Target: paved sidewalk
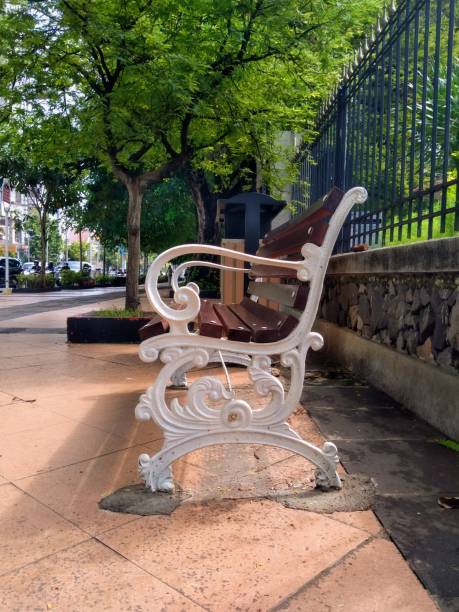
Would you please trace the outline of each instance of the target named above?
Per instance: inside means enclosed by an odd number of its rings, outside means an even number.
[[[10,295],[0,294],[0,321],[4,321],[38,313],[53,311],[60,311],[64,309],[81,305],[86,305],[93,304],[98,301],[102,302],[108,300],[120,299],[120,306],[126,289],[122,287],[109,287],[104,288],[65,290],[51,292],[33,293],[13,293]]]
[[[369,387],[348,373],[319,362],[319,369],[310,372],[302,401],[323,434],[338,446],[342,463],[350,473],[365,473],[373,478],[377,486],[373,508],[377,516],[414,571],[435,598],[443,612],[459,612],[459,517],[456,511],[439,506],[438,499],[443,496],[459,496],[459,453],[439,443],[445,436],[383,393]]]
[[[252,446],[228,446],[198,451],[177,462],[174,477],[191,497],[170,516],[141,517],[99,511],[98,500],[122,486],[137,482],[136,464],[139,453],[156,451],[161,445],[161,434],[154,424],[136,422],[132,413],[138,396],[151,383],[157,367],[139,362],[135,345],[67,345],[63,335],[48,333],[0,334],[0,611],[45,610],[80,611],[103,610],[278,610],[367,612],[406,611],[426,612],[438,609],[371,512],[321,514],[290,509],[262,497],[274,490],[313,487],[313,470],[305,461],[282,450]],[[292,418],[294,426],[313,443],[322,443],[322,434],[301,407]],[[242,370],[232,369],[233,380],[239,396],[250,399],[252,393]],[[29,315],[28,326],[47,327]],[[23,328],[18,319],[0,324]],[[66,313],[58,311],[35,317],[56,315],[59,321]]]

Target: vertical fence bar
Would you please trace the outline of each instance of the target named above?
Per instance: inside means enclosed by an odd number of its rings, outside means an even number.
[[[384,184],[383,211],[383,222],[382,245],[386,246],[387,218],[389,191],[389,171],[391,160],[391,149],[390,145],[391,129],[392,90],[393,91],[392,83],[393,63],[393,45],[389,43],[388,71],[387,78],[386,114],[385,137],[385,153]],[[388,38],[392,40],[393,34],[393,29],[394,21],[392,17],[389,23]]]
[[[399,218],[398,229],[398,240],[402,240],[403,226],[404,203],[405,187],[405,175],[407,128],[408,98],[409,65],[410,25],[410,0],[406,0],[405,20],[404,53],[403,76],[403,98],[402,121],[401,155],[400,164],[400,178],[399,201],[398,214]]]
[[[385,37],[382,33],[381,40],[381,48],[380,52],[381,56],[381,66],[379,79],[380,89],[378,98],[379,114],[378,141],[378,160],[377,183],[377,191],[375,194],[376,207],[378,218],[378,230],[376,234],[376,242],[378,245],[380,238],[381,213],[382,205],[381,199],[382,195],[382,172],[383,150],[384,120],[385,98],[385,89],[384,85],[385,81],[385,51],[384,47],[385,43]]]
[[[346,163],[347,151],[346,147],[347,137],[347,89],[345,86],[339,89],[336,101],[336,129],[334,174],[335,176],[335,185],[343,190],[346,190]],[[350,224],[348,223],[343,227],[341,241],[341,250],[349,250],[350,246],[350,237],[349,232],[350,228]]]
[[[424,184],[425,163],[426,129],[427,101],[428,75],[429,46],[430,30],[430,0],[426,0],[424,16],[424,33],[422,87],[421,120],[420,149],[419,189],[418,200],[418,210],[417,237],[421,237],[422,231],[423,198]]]
[[[441,208],[441,217],[440,232],[444,233],[446,229],[446,213],[448,189],[446,185],[448,178],[448,173],[450,154],[450,135],[452,80],[453,48],[453,44],[455,20],[455,0],[450,0],[449,5],[449,21],[448,34],[447,57],[445,93],[445,105],[443,155],[442,184],[443,182]]]
[[[398,156],[399,134],[399,119],[400,97],[400,75],[401,53],[401,11],[396,12],[396,56],[395,60],[396,64],[395,69],[395,100],[394,120],[393,143],[392,169],[391,202],[390,241],[394,241],[394,237],[396,202],[398,193],[397,184]]]
[[[413,193],[414,185],[415,163],[415,149],[417,130],[416,132],[417,109],[417,96],[418,74],[418,56],[419,30],[420,10],[418,5],[415,12],[414,25],[413,56],[412,81],[412,98],[411,121],[410,161],[409,176],[409,186],[408,215],[407,238],[410,239],[411,235],[413,211]]]
[[[434,207],[436,172],[436,166],[438,127],[439,77],[440,65],[441,35],[442,5],[442,0],[436,0],[437,4],[436,18],[435,25],[436,29],[435,36],[435,52],[434,67],[433,90],[432,132],[431,137],[431,152],[430,181],[428,231],[428,239],[431,239],[433,234]]]

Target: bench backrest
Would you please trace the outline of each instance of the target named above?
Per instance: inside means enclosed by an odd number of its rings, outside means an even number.
[[[274,259],[301,261],[310,257],[311,265],[313,271],[308,282],[299,282],[295,269],[253,264],[250,274],[252,280],[249,284],[248,289],[251,299],[257,303],[282,312],[288,318],[289,330],[292,326],[292,320],[301,320],[301,329],[310,329],[317,314],[326,268],[339,232],[354,203],[366,200],[366,191],[361,188],[354,188],[346,193],[335,187],[304,213],[266,234],[262,240],[257,255]]]
[[[317,201],[306,211],[292,220],[276,228],[265,235],[256,254],[260,256],[279,259],[293,259],[298,260],[302,258],[301,250],[305,244],[310,243],[320,247],[323,243],[329,227],[329,222],[343,198],[344,192],[335,186],[333,189]],[[298,318],[306,306],[309,290],[307,283],[299,284],[294,270],[274,267],[256,265],[252,267],[251,278],[257,278],[257,282],[251,281],[248,286],[248,292],[255,301],[259,301],[271,308],[282,310]],[[285,282],[290,284],[281,284],[281,280]]]

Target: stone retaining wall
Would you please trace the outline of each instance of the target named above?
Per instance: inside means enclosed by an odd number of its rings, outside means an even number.
[[[448,373],[459,375],[459,237],[455,237],[347,254],[333,256],[328,267],[321,307],[319,314],[323,319],[353,331],[364,338],[384,345],[412,357],[438,366]]]
[[[324,294],[320,313],[325,320],[350,329],[367,339],[384,344],[398,351],[437,365],[452,373],[459,373],[459,273],[440,273],[423,273],[413,274],[407,273],[384,275],[361,274],[357,275],[329,275],[326,280]]]

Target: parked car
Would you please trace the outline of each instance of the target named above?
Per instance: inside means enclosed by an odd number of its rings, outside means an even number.
[[[27,275],[41,272],[41,263],[37,260],[36,260],[32,262],[26,262],[22,264],[23,270],[23,274]],[[46,264],[45,271],[46,274],[54,273],[54,265],[51,261]]]
[[[76,272],[80,271],[80,261],[64,261],[57,264],[54,268],[55,273],[58,274],[64,269],[67,269]],[[87,262],[82,262],[82,271],[87,273],[91,273],[91,265]]]
[[[26,262],[22,264],[23,272],[23,274],[27,275],[31,274],[35,272],[35,263],[33,262]]]
[[[9,257],[9,283],[11,287],[15,287],[17,284],[17,276],[22,273],[23,270],[22,265],[19,259],[11,257]],[[5,286],[6,257],[0,257],[0,286]]]

